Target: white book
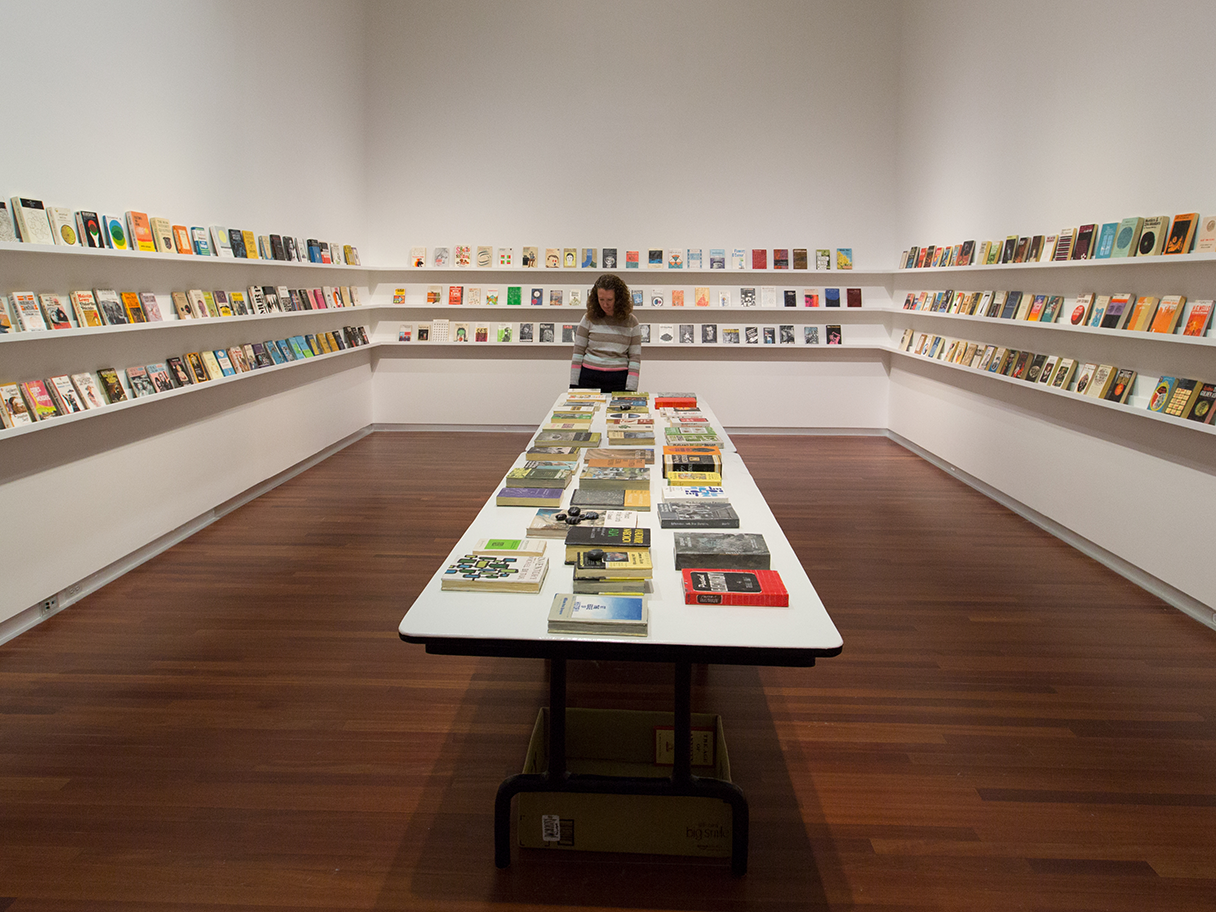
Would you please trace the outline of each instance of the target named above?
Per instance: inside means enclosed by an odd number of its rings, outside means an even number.
[[[228,229],[217,225],[210,226],[211,246],[216,256],[230,258],[234,257],[229,236]]]
[[[125,223],[122,217],[113,215],[100,215],[103,238],[108,249],[123,250],[129,250],[131,246],[127,234]]]
[[[23,243],[51,245],[55,243],[47,213],[43,201],[15,196],[11,200],[12,210],[17,228]]]
[[[174,242],[172,227],[169,220],[161,217],[150,218],[150,226],[156,251],[164,253],[176,253],[176,246]]]
[[[81,401],[78,393],[67,375],[62,375],[49,378],[48,388],[60,409],[66,413],[83,411],[85,408]]]
[[[777,296],[775,286],[762,286],[760,290],[760,307],[773,308],[777,307]]]
[[[28,332],[37,331],[46,331],[48,328],[35,295],[30,292],[11,292],[9,298],[11,319],[20,331]]]
[[[83,372],[71,375],[72,382],[80,396],[81,402],[86,410],[104,407],[105,400],[95,377],[91,372]]]
[[[60,207],[48,207],[47,213],[55,244],[70,246],[76,246],[80,244],[80,239],[76,228],[74,214],[71,209]]]
[[[16,242],[17,238],[13,220],[8,204],[0,199],[0,242]]]
[[[32,424],[33,420],[29,413],[19,389],[16,383],[0,383],[0,410],[3,414],[3,424],[7,427],[13,427]]]
[[[663,486],[661,496],[662,502],[697,502],[710,501],[718,503],[729,503],[729,497],[724,488],[719,486]]]

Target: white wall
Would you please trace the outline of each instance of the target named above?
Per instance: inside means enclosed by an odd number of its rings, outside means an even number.
[[[858,267],[887,266],[893,241],[887,212],[895,192],[892,124],[896,115],[897,9],[893,4],[829,0],[740,3],[735,0],[656,2],[649,0],[536,0],[508,3],[457,1],[441,3],[370,2],[368,9],[368,162],[369,262],[402,262],[413,245],[682,247],[854,247]]]
[[[0,0],[0,34],[3,38],[5,138],[0,193],[43,199],[47,204],[120,214],[132,208],[188,225],[242,227],[258,233],[285,233],[363,244],[363,54],[364,4],[355,0],[285,0],[172,3],[132,0],[114,3]]]
[[[1063,226],[1216,209],[1216,174],[1207,152],[1216,146],[1216,70],[1206,64],[1216,26],[1216,4],[1203,0],[1160,3],[1143,0],[1027,0],[1015,4],[967,0],[904,0],[901,6],[898,129],[898,205],[894,208],[898,225],[896,254],[908,246],[1003,238],[1008,235],[1056,234]]]

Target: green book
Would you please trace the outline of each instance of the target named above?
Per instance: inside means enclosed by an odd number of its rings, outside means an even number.
[[[521,286],[508,286],[507,305],[510,306],[516,306],[521,305]]]

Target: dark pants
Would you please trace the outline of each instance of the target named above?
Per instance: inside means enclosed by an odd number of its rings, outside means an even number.
[[[625,391],[628,379],[628,370],[609,371],[590,369],[583,366],[580,370],[578,387],[588,389],[598,389],[602,392],[608,392]]]

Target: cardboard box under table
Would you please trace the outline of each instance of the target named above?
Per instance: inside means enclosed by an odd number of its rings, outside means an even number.
[[[522,847],[535,848],[716,857],[732,856],[732,807],[726,801],[705,795],[604,793],[562,790],[521,792],[518,796],[518,841]],[[656,786],[672,775],[673,713],[569,708],[566,712],[566,766],[572,778],[623,777],[655,779]],[[692,773],[730,782],[730,767],[720,716],[692,713]],[[523,774],[541,774],[548,768],[549,710],[540,710],[529,746]]]

